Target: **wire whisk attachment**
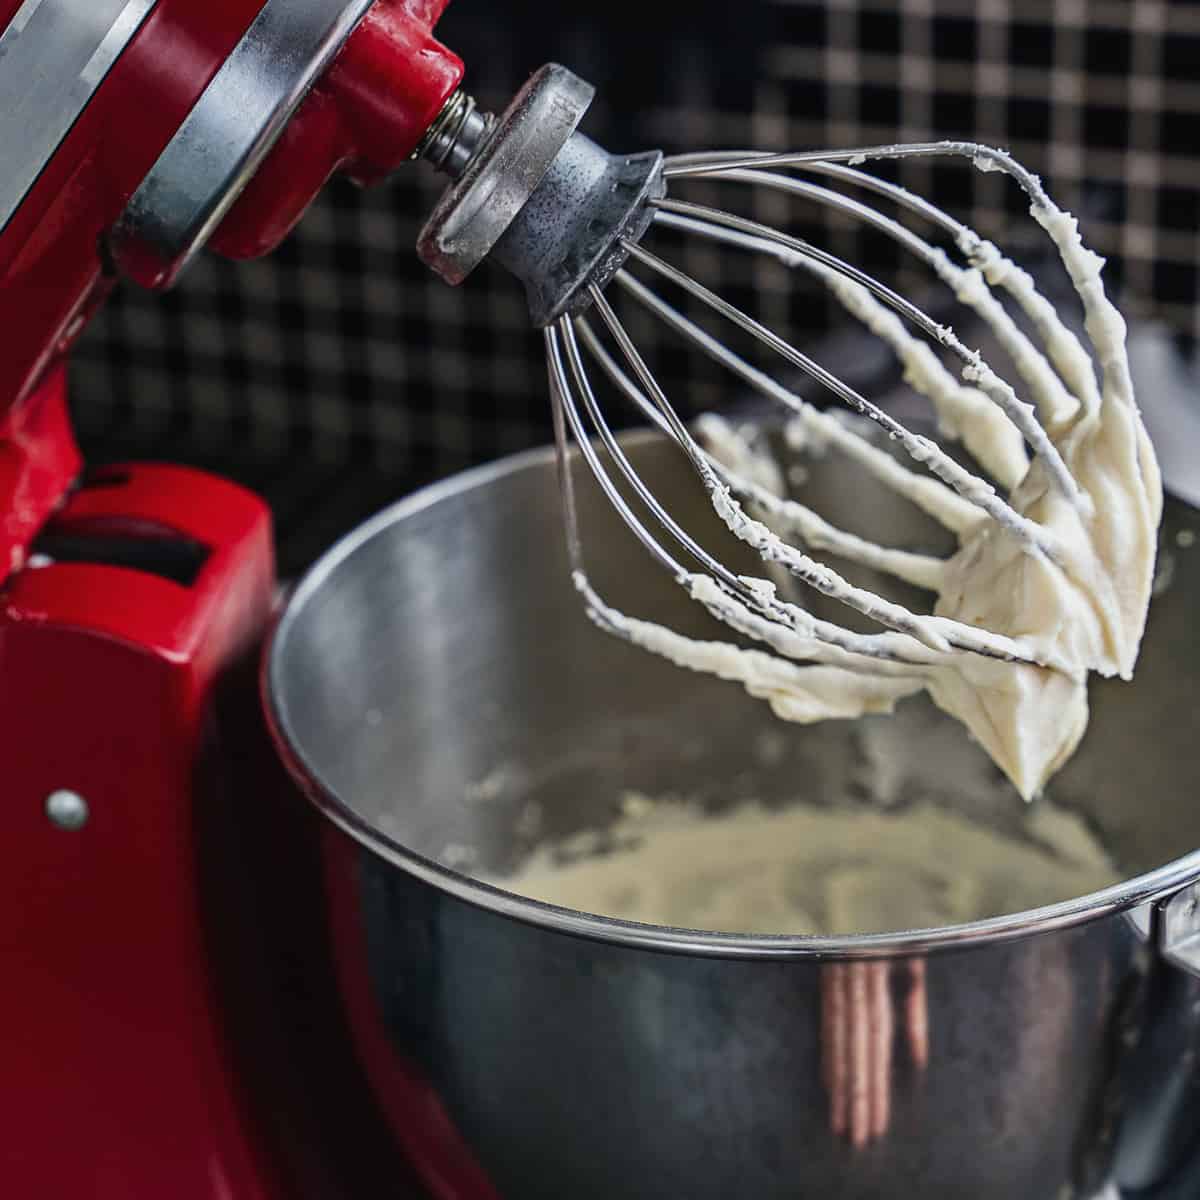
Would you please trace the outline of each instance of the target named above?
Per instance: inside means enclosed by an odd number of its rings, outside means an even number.
[[[1039,180],[1002,151],[962,141],[787,153],[609,154],[577,131],[593,90],[562,67],[536,73],[502,117],[481,117],[461,99],[445,116],[428,152],[456,180],[421,236],[420,254],[451,283],[489,257],[523,280],[533,325],[543,330],[562,471],[568,540],[576,583],[593,620],[603,629],[685,666],[737,680],[789,719],[805,721],[886,709],[920,689],[965,722],[1027,797],[1071,754],[1087,723],[1087,672],[1131,676],[1149,604],[1162,497],[1157,465],[1133,397],[1121,318],[1101,284],[1102,260],[1083,247],[1074,219],[1053,204]],[[925,512],[954,536],[959,550],[945,559],[867,538],[739,470],[746,455],[726,437],[701,445],[618,311],[627,307],[718,369],[733,391],[751,392],[781,407],[795,431],[834,448],[846,462]],[[719,255],[764,257],[813,279],[899,359],[907,385],[931,403],[939,439],[915,431],[753,312],[680,265],[669,244],[680,236]],[[1029,275],[998,247],[932,203],[863,167],[911,158],[947,158],[1014,179],[1061,260],[1081,301],[1089,346],[1075,334]],[[609,607],[590,584],[566,455],[572,442],[628,529],[691,597],[749,646],[690,639]],[[1002,370],[912,300],[857,266],[789,231],[707,202],[689,191],[697,183],[741,200],[761,194],[834,213],[891,242],[990,332],[1005,358]],[[767,579],[738,573],[701,545],[639,474],[614,433],[613,411],[638,414],[679,448],[728,532],[759,555]],[[927,612],[854,582],[829,559],[870,569],[935,595]],[[840,406],[874,424],[884,443],[803,398],[788,379],[814,380]],[[803,600],[805,589],[854,611],[871,632],[817,617]],[[799,594],[777,586],[784,577],[799,584]]]
[[[1149,598],[1154,548],[1112,536],[1130,513],[1089,489],[1098,454],[1115,450],[1126,499],[1152,532],[1161,508],[1161,489],[1124,364],[1123,325],[1099,284],[1100,261],[1081,246],[1073,220],[1053,206],[1037,179],[1001,152],[970,144],[936,143],[793,155],[704,154],[666,160],[664,174],[670,189],[697,177],[771,191],[836,210],[892,238],[990,329],[1009,361],[1010,380],[946,325],[868,273],[799,237],[724,210],[665,195],[649,202],[655,216],[642,243],[622,242],[627,258],[606,291],[590,286],[588,312],[559,318],[544,334],[560,451],[572,442],[628,528],[660,565],[718,621],[760,649],[696,642],[607,606],[589,582],[569,470],[563,469],[564,509],[576,582],[593,620],[605,630],[686,666],[737,680],[794,721],[883,710],[922,688],[966,721],[1028,795],[1063,756],[1063,739],[1020,747],[1031,690],[1065,705],[1058,728],[1072,746],[1086,722],[1086,671],[1129,675]],[[958,539],[959,551],[945,559],[877,543],[747,476],[725,437],[706,447],[688,426],[608,297],[618,292],[726,373],[732,390],[749,390],[778,404],[793,423],[942,524]],[[766,255],[813,278],[899,358],[907,385],[930,401],[942,435],[966,452],[958,455],[901,422],[789,340],[650,247],[657,229],[703,239],[731,253]],[[1032,212],[1054,240],[1080,294],[1100,366],[1027,274],[994,245],[929,202],[860,168],[865,161],[950,155],[1012,176],[1029,196]],[[621,448],[610,412],[615,397],[659,430],[685,455],[724,525],[766,565],[869,619],[880,631],[865,634],[815,616],[769,581],[738,574],[712,555],[664,506]],[[813,379],[848,410],[874,423],[885,442],[812,403],[667,298],[670,291],[720,321],[789,371]],[[829,559],[863,566],[938,595],[931,611],[917,611],[849,580]],[[865,190],[931,225],[963,261],[888,215],[829,185]],[[1034,610],[1040,602],[1056,613],[1043,629]],[[1067,607],[1082,613],[1080,632],[1062,618]]]

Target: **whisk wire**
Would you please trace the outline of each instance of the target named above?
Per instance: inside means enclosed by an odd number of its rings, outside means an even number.
[[[964,649],[990,656],[1030,661],[1025,649],[1012,639],[998,639],[966,624],[942,618],[921,620],[911,610],[866,589],[856,587],[838,573],[781,540],[765,526],[747,517],[729,488],[713,468],[703,448],[695,441],[602,293],[594,287],[593,304],[632,369],[667,422],[675,439],[692,463],[725,523],[734,534],[751,546],[764,561],[778,563],[810,587],[933,650]],[[733,588],[759,608],[763,604],[760,594],[733,576]],[[589,387],[586,392],[594,403],[588,407],[594,421],[604,424]],[[718,562],[718,573],[728,587],[731,576]],[[701,550],[705,560],[716,562]]]
[[[666,161],[666,178],[709,177],[735,178],[744,170],[756,171],[768,167],[793,168],[856,186],[884,197],[946,232],[973,265],[988,265],[993,249],[978,233],[929,201],[888,180],[852,166],[864,161],[941,156],[968,158],[980,169],[1003,171],[1025,191],[1036,213],[1054,209],[1039,179],[1006,153],[977,143],[945,142],[869,147],[863,149],[782,154],[751,151],[718,151],[674,156]],[[999,281],[1047,338],[1049,353],[1061,375],[1089,414],[1097,411],[1100,401],[1093,362],[1072,331],[1064,325],[1050,302],[1034,286],[1027,273],[1008,264]],[[787,177],[775,176],[771,187]]]
[[[1049,199],[1038,177],[1023,167],[1006,152],[979,143],[946,140],[935,142],[875,145],[866,147],[786,153],[721,151],[673,156],[667,159],[663,174],[667,179],[708,175],[734,168],[789,167],[806,168],[824,164],[846,164],[850,167],[869,161],[930,157],[964,157],[972,160],[980,169],[1001,171],[1013,178],[1035,204],[1044,209],[1050,207]],[[927,201],[908,193],[914,202],[933,211],[941,211]]]
[[[641,644],[657,639],[652,627],[606,607],[587,579],[568,449],[571,440],[618,517],[681,587],[724,624],[787,658],[867,671],[870,662],[886,662],[888,672],[923,671],[954,650],[1053,667],[1021,641],[940,616],[924,616],[856,584],[808,554],[809,546],[924,587],[940,588],[948,566],[937,557],[884,547],[839,528],[803,505],[764,487],[703,446],[693,435],[596,280],[584,288],[598,325],[581,316],[562,316],[544,331],[570,553],[576,583],[593,618],[609,631]],[[1089,505],[1042,420],[1061,426],[1095,402],[1095,365],[1026,274],[973,231],[902,187],[855,168],[866,160],[951,154],[1012,175],[1051,222],[1055,213],[1038,180],[1002,153],[968,143],[927,143],[830,152],[693,155],[666,160],[668,179],[715,178],[772,189],[840,210],[883,233],[925,264],[961,303],[981,313],[1038,401],[1030,405],[950,328],[868,273],[799,237],[715,207],[677,199],[650,198],[654,224],[803,267],[828,286],[846,309],[895,350],[914,389],[929,397],[984,468],[1011,489],[1030,465],[1022,439],[1040,460],[1052,487],[1082,510]],[[1058,539],[1003,498],[988,479],[956,461],[753,316],[629,236],[617,237],[628,265],[613,274],[618,289],[713,361],[799,417],[804,428],[824,437],[962,537],[987,515],[1050,571],[1060,571]],[[767,581],[737,574],[703,546],[660,500],[615,435],[596,385],[602,379],[683,452],[727,528],[762,559],[885,628],[865,635],[824,620],[781,597]],[[691,297],[823,387],[896,440],[918,467],[911,468],[861,432],[819,410],[678,310],[628,267],[639,267]],[[779,172],[790,168],[875,191],[951,236],[973,271],[896,220],[841,192]],[[1000,303],[992,289],[1005,288],[1025,311],[1054,366]],[[996,406],[987,423],[964,435],[955,414],[987,412],[987,400]],[[944,346],[963,363],[960,384],[932,351]],[[799,538],[799,548],[747,513],[748,507]],[[994,454],[977,429],[993,430],[1004,450]]]
[[[701,547],[666,510],[630,462],[601,411],[581,356],[578,342],[570,321],[564,318],[559,326],[572,376],[591,422],[611,460],[658,523],[708,572],[732,590],[754,603],[756,599],[755,594],[741,582],[736,575]]]
[[[768,226],[712,207],[678,200],[664,199],[652,202],[660,212],[690,217],[696,220],[695,231],[705,236],[713,236],[712,226],[722,226],[746,234],[762,243],[773,243],[788,250],[800,258],[814,261],[865,288],[932,338],[946,344],[945,329],[914,304],[877,279],[835,255],[804,240]],[[836,204],[843,198],[830,191],[828,203]],[[754,248],[755,242],[746,242],[747,247]]]
[[[844,559],[883,571],[932,591],[942,579],[945,563],[936,557],[883,548],[836,526],[808,507],[793,500],[783,500],[731,469],[702,447],[705,457],[726,486],[741,500],[754,505],[795,530],[811,545],[838,555]],[[576,328],[582,342],[603,372],[649,421],[674,440],[666,421],[604,348],[585,318],[577,318]]]
[[[1074,333],[1066,327],[1052,304],[1039,292],[1029,276],[976,233],[923,199],[890,182],[852,168],[829,164],[806,164],[805,169],[874,191],[893,200],[944,229],[972,264],[986,273],[988,281],[1005,289],[1033,322],[1060,372],[1059,376],[987,288],[966,286],[968,273],[950,260],[949,256],[890,217],[846,195],[795,177],[755,170],[731,169],[713,177],[724,181],[741,182],[805,198],[844,212],[880,231],[923,261],[965,304],[979,312],[996,331],[1004,348],[1011,354],[1019,372],[1044,400],[1050,419],[1058,422],[1082,412],[1094,412],[1100,403],[1093,366]],[[766,243],[725,238],[726,243],[772,254],[786,265],[795,266],[804,261],[782,248],[768,251]],[[1034,431],[1031,440],[1044,456],[1057,453],[1051,442]],[[680,229],[683,219],[659,208],[656,222]],[[1070,472],[1071,494],[1078,505],[1087,506]],[[1003,388],[993,399],[1004,407],[1009,400]],[[1063,474],[1055,467],[1061,491]]]
[[[678,580],[688,573],[661,545],[645,527],[628,504],[602,464],[575,405],[570,382],[563,360],[559,340],[559,326],[549,326],[544,332],[551,383],[552,402],[558,417],[564,419],[590,472],[622,520],[654,558]],[[568,526],[568,541],[575,571],[583,572],[584,566],[577,510],[569,464],[563,462],[560,485],[571,500],[565,507]],[[565,458],[565,439],[559,450]]]
[[[951,530],[959,533],[977,522],[979,510],[938,479],[920,475],[904,467],[896,458],[855,431],[816,409],[773,377],[744,360],[722,342],[697,325],[626,271],[617,276],[618,283],[644,306],[698,347],[715,362],[724,366],[765,397],[776,401],[810,425],[818,425],[823,438],[831,440],[874,476]]]
[[[580,416],[562,356],[559,338],[569,334],[569,320],[565,318],[545,332],[559,463],[560,485],[563,495],[569,555],[577,585],[590,599],[589,612],[607,631],[627,638],[627,631],[612,622],[587,582],[573,481],[567,457],[567,432],[568,428],[596,482],[620,517],[654,558],[682,585],[687,587],[692,576],[658,542],[625,501],[598,457]],[[757,631],[757,636],[767,635],[772,627],[785,629],[801,638],[825,645],[845,656],[838,659],[839,664],[853,670],[857,659],[927,666],[928,658],[910,638],[893,634],[873,635],[856,634],[828,622],[817,620],[805,611],[752,588],[700,548],[688,534],[678,530],[681,543],[703,563],[710,566],[718,587],[729,596],[735,607],[706,605],[717,619],[726,620],[740,611],[744,620],[737,626],[740,632],[751,632],[745,622],[756,612],[764,623]],[[603,444],[636,475],[597,406],[593,415]],[[823,658],[819,645],[807,648],[806,657]]]
[[[748,333],[823,385],[854,410],[873,421],[899,442],[912,459],[923,464],[964,498],[985,512],[1016,537],[1030,554],[1053,556],[1054,543],[1045,530],[1018,513],[1001,498],[990,483],[956,463],[927,438],[915,434],[843,381],[768,328],[697,281],[640,246],[624,243],[631,257],[683,289]]]
[[[1045,463],[1051,480],[1061,493],[1076,502],[1081,491],[1059,452],[1036,417],[1032,406],[1021,402],[1011,387],[998,377],[977,352],[964,345],[950,327],[940,325],[917,306],[872,276],[828,252],[765,225],[710,207],[665,199],[654,202],[660,210],[690,217],[701,223],[695,229],[703,236],[713,237],[713,233],[704,224],[726,227],[766,242],[773,242],[812,262],[816,262],[869,291],[931,338],[946,347],[964,362],[985,392],[1002,410]],[[829,191],[822,197],[819,189],[817,198],[841,208],[843,197]]]

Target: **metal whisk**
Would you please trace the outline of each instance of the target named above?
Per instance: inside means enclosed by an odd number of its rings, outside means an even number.
[[[689,588],[700,572],[717,586],[698,597],[721,621],[789,656],[840,665],[922,665],[947,652],[962,651],[1019,661],[1043,661],[1018,640],[999,637],[964,622],[919,615],[849,581],[744,513],[748,505],[787,524],[803,545],[934,587],[940,561],[877,546],[741,476],[708,452],[692,434],[607,297],[618,290],[734,378],[820,429],[854,460],[958,531],[988,517],[1033,556],[1055,558],[1054,536],[1010,505],[991,480],[1009,489],[1021,482],[1031,451],[1051,489],[1085,512],[1089,504],[1046,430],[1100,401],[1091,361],[1029,279],[992,245],[927,201],[858,167],[872,160],[951,156],[1012,176],[1037,209],[1049,202],[1038,180],[1002,152],[969,143],[949,142],[789,154],[741,153],[611,156],[576,131],[592,89],[559,66],[539,71],[500,119],[481,116],[463,94],[455,97],[418,152],[457,177],[420,239],[421,257],[454,284],[486,257],[500,261],[525,282],[534,323],[543,329],[560,448],[573,441],[609,500],[652,557]],[[818,277],[849,310],[894,348],[920,389],[950,406],[976,401],[992,405],[1010,423],[1007,450],[968,445],[992,479],[965,468],[931,440],[910,430],[777,333],[652,250],[656,229],[686,233],[735,252],[763,254]],[[757,221],[670,195],[694,179],[766,189],[833,209],[893,239],[988,320],[1039,402],[1035,409],[948,327],[878,280],[823,249]],[[728,526],[766,560],[877,622],[885,631],[866,635],[822,620],[717,560],[666,510],[623,452],[601,399],[601,383],[679,445]],[[912,471],[876,443],[818,410],[663,298],[633,270],[657,285],[678,290],[878,425],[914,461]],[[563,470],[566,516],[577,581],[594,619],[612,633],[626,632],[588,585],[569,472]],[[827,184],[869,191],[928,223],[962,252],[969,268],[885,213]],[[1040,336],[1050,364],[981,278],[1013,298]],[[961,361],[961,379],[945,369],[933,346]]]

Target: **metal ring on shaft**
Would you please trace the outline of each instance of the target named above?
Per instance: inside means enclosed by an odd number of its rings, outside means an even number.
[[[538,187],[560,151],[574,133],[594,97],[594,88],[561,66],[549,64],[535,74],[496,123],[484,144],[479,148],[456,183],[444,194],[419,237],[418,253],[422,261],[452,286],[462,282],[489,254]]]

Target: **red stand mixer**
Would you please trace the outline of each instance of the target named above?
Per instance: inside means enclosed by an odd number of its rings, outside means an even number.
[[[86,478],[67,414],[65,358],[86,321],[121,275],[151,287],[167,287],[202,244],[235,258],[264,254],[281,241],[335,170],[370,184],[407,161],[460,83],[463,63],[431,35],[448,0],[56,0],[0,2],[0,421],[0,555],[6,565],[0,632],[6,843],[19,849],[5,875],[4,984],[0,1013],[5,1029],[3,1191],[13,1197],[259,1197],[283,1195],[250,1131],[208,972],[196,877],[195,774],[215,680],[259,641],[272,610],[275,586],[269,513],[259,499],[220,479],[170,465],[131,465]]]
[[[558,1156],[579,1172],[597,1163],[658,1196],[660,1175],[620,1173],[622,1159],[659,1169],[667,1158],[645,1127],[696,1102],[696,1120],[664,1121],[686,1170],[714,1195],[731,1194],[713,1164],[773,1171],[771,1154],[843,1182],[882,1171],[888,1189],[926,1178],[928,1145],[955,1188],[998,1123],[990,1109],[960,1120],[960,1077],[987,1086],[1033,1127],[984,1151],[1059,1155],[1061,1173],[1101,1181],[1113,1139],[1112,1096],[1167,1096],[1167,1112],[1132,1127],[1135,1183],[1156,1179],[1160,1161],[1192,1154],[1198,861],[1129,884],[1093,929],[1078,911],[1026,942],[992,945],[929,961],[929,993],[944,1025],[966,1033],[928,1067],[953,1120],[910,1112],[918,1133],[851,1161],[837,1134],[805,1137],[789,1097],[812,1073],[810,1012],[824,951],[725,955],[656,933],[597,935],[585,914],[510,916],[530,903],[511,897],[452,908],[477,886],[459,877],[444,896],[398,872],[374,897],[384,916],[376,946],[362,938],[363,897],[296,815],[274,807],[289,785],[265,735],[253,674],[276,598],[270,515],[261,500],[222,479],[167,464],[84,470],[67,415],[66,359],[85,322],[119,279],[166,288],[203,246],[234,259],[266,254],[283,239],[334,172],[371,185],[418,157],[454,180],[418,242],[421,258],[451,284],[491,257],[525,283],[533,324],[546,329],[559,423],[571,384],[553,329],[591,303],[608,319],[600,292],[631,254],[727,315],[732,308],[637,245],[653,221],[736,250],[779,250],[763,225],[665,198],[664,179],[805,163],[854,176],[861,151],[776,156],[609,154],[576,131],[593,91],[561,67],[543,67],[499,118],[481,114],[459,86],[464,66],[431,32],[449,0],[0,0],[0,560],[6,564],[0,619],[4,871],[0,1189],[17,1198],[232,1200],[407,1194],[413,1166],[438,1200],[574,1194],[544,1164]],[[431,1083],[404,1056],[365,984],[382,953],[422,968],[440,955],[462,1003],[442,1033],[467,1063],[489,1142],[520,1183],[493,1184]],[[1168,996],[1179,1022],[1145,1021],[1165,1047],[1132,1085],[1118,1080],[1080,1117],[1108,1043],[1128,1047],[1152,936],[1189,967]],[[726,1105],[728,1062],[694,1070],[695,1056],[756,1031],[758,997],[792,1034],[794,1058],[745,1043],[753,1105]],[[635,297],[709,356],[760,389],[765,377],[636,283]],[[1072,1052],[1055,1069],[1086,1084],[1050,1119],[1025,1094],[1057,1047]],[[541,521],[559,521],[553,494],[541,486],[523,506],[528,575],[552,562]],[[1040,1009],[1045,962],[1083,978],[1077,1028]],[[990,1003],[997,1030],[1040,1050],[1010,1095],[1007,1059],[977,1016]],[[556,627],[580,615],[563,600],[533,621],[516,678]],[[342,668],[339,609],[305,644]],[[575,1112],[593,1158],[545,1129]],[[933,143],[872,151],[977,156],[972,143]],[[730,1159],[709,1145],[744,1116],[747,1142]],[[1086,1122],[1099,1151],[1080,1167],[1064,1153]],[[629,1018],[610,1039],[577,1036],[597,1014]],[[270,965],[262,928],[300,930]],[[589,409],[593,396],[571,340],[566,361]],[[544,988],[540,1027],[529,1033],[530,980]],[[442,945],[420,940],[443,916],[453,927]],[[505,472],[546,475],[552,463],[530,459]],[[332,935],[328,947],[300,944],[314,924]],[[612,1130],[582,1102],[602,1092]],[[636,403],[643,393],[620,369],[609,374]],[[805,1184],[780,1168],[772,1196]],[[1164,1064],[1179,1066],[1180,1088],[1160,1087]],[[643,1081],[675,1080],[660,1104]],[[671,995],[699,1031],[680,1033]],[[528,1154],[507,1154],[523,1121]],[[985,1174],[1002,1196],[1009,1166]],[[521,594],[512,629],[535,610]],[[588,1194],[616,1194],[597,1172]],[[604,650],[595,677],[614,683]],[[706,1083],[721,1105],[702,1112]]]
[[[287,789],[269,745],[251,673],[276,597],[270,515],[261,500],[224,480],[178,466],[137,464],[85,474],[68,416],[65,360],[88,318],[119,279],[165,289],[203,246],[234,259],[266,254],[286,236],[333,173],[371,184],[420,157],[454,181],[419,240],[420,257],[449,283],[458,283],[489,255],[525,282],[534,322],[542,327],[585,304],[625,261],[620,239],[641,236],[651,221],[648,199],[663,192],[662,154],[610,155],[577,131],[594,89],[559,66],[542,67],[498,118],[483,114],[459,87],[464,65],[431,34],[449,0],[0,0],[0,561],[7,563],[0,630],[6,843],[17,850],[4,884],[9,920],[0,941],[6,971],[0,1018],[15,1036],[0,1068],[7,1142],[0,1160],[4,1185],[14,1196],[210,1198],[370,1194],[380,1179],[401,1185],[397,1143],[439,1195],[492,1196],[430,1088],[390,1057],[381,1031],[348,1000],[355,1042],[388,1077],[379,1166],[358,1148],[331,1167],[332,1125],[378,1126],[380,1114],[349,1117],[358,1080],[332,1055],[320,1086],[291,1070],[297,1038],[326,1046],[343,1017],[329,1005],[283,1035],[266,987],[248,986],[269,951],[236,935],[257,924],[248,909],[277,899],[238,889],[235,842]],[[218,689],[244,705],[241,747],[215,733]],[[256,812],[226,813],[213,796],[240,794],[262,769]],[[237,759],[236,783],[212,786],[210,767]],[[323,924],[339,922],[339,880],[330,878]],[[215,854],[211,828],[222,812],[232,821]],[[339,962],[356,951],[345,931],[335,936]],[[217,981],[232,955],[236,996]],[[298,967],[296,986],[311,1000],[310,969]],[[311,874],[286,903],[306,905]]]

